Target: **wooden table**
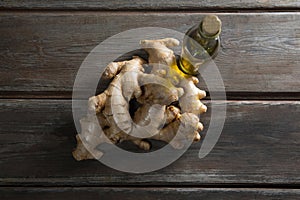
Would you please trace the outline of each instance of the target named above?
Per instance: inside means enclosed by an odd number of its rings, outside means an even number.
[[[0,2],[0,130],[0,199],[133,199],[265,199],[300,199],[300,31],[300,0],[248,1],[231,0],[224,2],[215,0],[205,1],[192,0],[185,2],[175,0],[150,2],[145,0],[122,1],[76,0],[62,1],[50,0],[46,1],[34,0],[18,1],[14,0],[8,1],[4,0]],[[215,12],[223,20],[222,48],[216,61],[223,78],[228,98],[227,105],[227,117],[221,137],[212,152],[204,159],[198,159],[198,153],[201,143],[195,144],[177,161],[164,169],[150,173],[137,175],[124,173],[113,170],[96,161],[76,162],[70,154],[75,145],[75,129],[72,116],[71,103],[72,89],[76,74],[82,61],[93,48],[108,37],[128,29],[147,26],[158,26],[184,32],[193,25],[195,25],[204,14]],[[209,123],[210,117],[209,113],[203,116],[205,126]],[[210,101],[208,97],[206,102],[210,108]]]

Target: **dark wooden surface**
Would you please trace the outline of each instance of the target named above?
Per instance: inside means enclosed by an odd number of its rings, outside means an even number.
[[[44,185],[51,186],[62,185],[78,186],[101,185],[105,186],[112,185],[169,185],[175,186],[190,185],[231,184],[241,185],[262,184],[281,184],[285,185],[294,184],[300,185],[300,173],[299,169],[300,159],[300,123],[295,119],[300,119],[300,102],[239,101],[215,102],[216,106],[227,103],[227,115],[225,125],[220,140],[210,154],[206,158],[199,160],[198,155],[201,143],[193,144],[187,152],[176,162],[164,169],[155,172],[142,175],[137,175],[118,172],[107,167],[96,161],[77,162],[71,156],[71,152],[75,145],[75,129],[73,123],[70,100],[1,100],[0,105],[0,133],[1,150],[0,165],[0,185],[19,185],[23,186],[30,185]],[[209,126],[210,112],[203,116],[204,125]]]
[[[0,4],[0,160],[0,199],[175,199],[300,199],[300,100],[300,0],[251,1],[247,0],[233,0],[224,2],[215,0],[203,1],[141,1],[55,0],[40,1],[34,0],[14,1],[2,0]],[[216,101],[212,103],[227,105],[227,115],[224,129],[220,139],[211,153],[205,158],[200,160],[197,155],[202,143],[193,144],[187,152],[177,161],[164,169],[151,173],[136,175],[119,172],[109,168],[96,161],[76,162],[70,154],[76,144],[75,139],[76,132],[72,116],[71,101],[72,89],[76,73],[82,61],[94,47],[107,38],[127,29],[149,26],[155,26],[168,28],[183,32],[199,21],[201,17],[210,12],[217,13],[223,22],[222,49],[215,61],[222,75],[229,101]],[[202,117],[207,129],[210,118],[210,111]],[[130,149],[136,148],[128,143],[123,146]],[[206,102],[210,108],[212,102],[207,98]],[[157,147],[162,144],[154,143]],[[117,41],[114,46],[119,47]]]
[[[146,26],[156,26],[173,29],[184,33],[192,24],[196,24],[203,15],[196,13],[133,13],[119,12],[115,13],[107,12],[59,12],[55,13],[49,12],[2,12],[0,15],[1,19],[0,30],[2,39],[0,49],[0,65],[4,67],[0,72],[0,91],[4,97],[7,91],[25,91],[29,93],[33,91],[62,92],[70,97],[76,74],[83,60],[92,49],[102,41],[111,36],[128,29]],[[218,13],[223,23],[222,48],[215,62],[220,70],[227,92],[300,92],[300,56],[300,13],[267,13],[259,14],[247,13],[243,14],[227,13]],[[116,41],[112,48],[117,48],[120,41]]]
[[[141,198],[145,200],[160,199],[168,200],[189,199],[197,199],[214,200],[218,199],[227,200],[254,199],[272,200],[277,199],[295,199],[299,198],[300,190],[294,189],[290,190],[278,189],[260,189],[256,188],[252,189],[236,188],[237,189],[217,188],[212,189],[210,188],[136,188],[132,187],[128,188],[108,188],[86,187],[70,188],[72,187],[60,188],[55,187],[47,188],[24,188],[0,188],[0,198],[11,200],[17,198],[24,200],[39,199],[47,200],[68,199],[110,199],[117,199],[128,200]]]
[[[242,1],[238,0],[231,0],[227,1],[211,0],[206,1],[198,0],[191,0],[185,1],[171,0],[167,1],[161,0],[154,1],[144,0],[124,0],[126,1],[114,0],[109,1],[107,0],[103,1],[95,0],[70,0],[66,1],[56,0],[49,0],[45,1],[35,0],[25,0],[20,1],[16,0],[2,0],[0,3],[0,8],[7,9],[63,9],[86,10],[84,9],[93,10],[162,10],[201,10],[214,9],[218,10],[231,9],[241,10],[246,9],[291,9],[299,9],[300,5],[299,1],[295,0],[255,0],[257,1],[245,0]]]

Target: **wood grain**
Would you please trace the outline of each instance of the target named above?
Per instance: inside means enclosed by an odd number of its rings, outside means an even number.
[[[239,184],[248,186],[253,184],[260,185],[300,185],[300,177],[299,164],[300,160],[300,126],[299,122],[300,116],[300,102],[292,101],[231,101],[227,102],[227,113],[225,125],[221,137],[212,152],[206,158],[199,160],[198,153],[202,143],[193,144],[187,152],[177,161],[164,169],[147,174],[137,175],[118,172],[107,167],[96,161],[87,161],[77,162],[71,157],[71,152],[75,145],[75,131],[71,110],[71,101],[67,100],[0,100],[0,185],[5,186],[60,186],[107,186],[136,185],[143,186],[156,185],[177,186],[192,185],[197,186],[206,185]],[[206,113],[202,118],[207,131],[210,118],[210,113]],[[215,106],[224,105],[223,101],[215,101]],[[136,148],[128,144],[124,144],[129,148]],[[210,111],[211,104],[207,102]],[[160,143],[153,143],[155,147]]]
[[[77,71],[84,59],[94,47],[110,36],[129,29],[147,26],[155,26],[168,28],[183,32],[200,20],[203,14],[193,13],[161,13],[89,12],[0,12],[0,31],[1,35],[0,48],[0,77],[0,88],[1,96],[5,96],[5,92],[67,92],[71,92]],[[233,13],[223,13],[219,15],[223,23],[222,48],[216,61],[223,79],[227,92],[300,92],[300,69],[299,65],[300,59],[300,29],[299,25],[300,13],[266,13],[262,14],[254,13],[237,14]],[[120,41],[112,42],[112,48],[118,48]]]
[[[281,189],[260,189],[224,188],[133,188],[126,188],[88,187],[78,187],[72,188],[68,187],[62,188],[53,187],[49,188],[46,187],[42,188],[9,188],[0,188],[0,197],[7,200],[18,199],[26,200],[37,199],[49,200],[64,199],[99,199],[104,200],[117,199],[128,200],[142,198],[146,200],[162,199],[166,200],[189,199],[198,199],[213,200],[222,198],[222,200],[258,199],[268,200],[281,199],[297,199],[300,194],[300,190],[296,189],[289,190]]]
[[[224,2],[216,0],[197,1],[197,0],[182,1],[174,0],[165,1],[161,0],[155,1],[139,0],[127,0],[123,1],[115,0],[107,0],[103,1],[91,0],[83,1],[85,0],[70,0],[66,1],[56,0],[49,0],[45,1],[33,0],[20,1],[12,0],[2,0],[0,3],[0,8],[5,9],[61,9],[100,10],[166,10],[186,10],[223,9],[240,9],[238,10],[247,9],[296,9],[300,7],[299,1],[295,0],[274,0],[270,1],[260,0],[253,1],[249,0],[245,0],[241,1],[237,0],[232,0]]]
[[[215,0],[200,1],[196,0],[182,1],[110,0],[70,0],[66,1],[56,0],[41,1],[37,0],[1,0],[0,5],[0,170],[0,199],[119,199],[203,199],[299,199],[300,173],[299,169],[300,159],[300,101],[283,101],[287,100],[300,100],[300,11],[300,2],[296,0],[242,0],[219,1]],[[94,47],[109,37],[129,29],[150,26],[162,27],[184,32],[200,21],[201,17],[210,12],[218,14],[223,22],[222,49],[216,61],[225,84],[228,98],[236,101],[213,101],[218,106],[227,104],[226,123],[219,141],[211,153],[205,158],[200,160],[197,156],[202,143],[193,144],[181,158],[166,168],[152,173],[136,175],[119,172],[109,168],[96,161],[76,162],[70,154],[76,144],[75,137],[76,131],[72,116],[71,101],[72,89],[77,71],[84,59]],[[211,115],[209,111],[202,117],[206,130],[202,133],[205,137]],[[119,146],[137,152],[136,147],[127,142]],[[112,49],[120,48],[120,40],[112,43]],[[153,141],[153,148],[159,148],[165,144]],[[245,99],[264,99],[270,101],[237,101]],[[202,79],[200,88],[208,89]],[[139,55],[145,56],[144,51],[137,51]],[[210,112],[212,104],[206,100]],[[88,86],[83,85],[82,89],[87,90]],[[109,51],[102,54],[109,55]]]

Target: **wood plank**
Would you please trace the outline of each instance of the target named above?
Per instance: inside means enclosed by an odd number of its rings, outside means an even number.
[[[0,48],[0,91],[3,97],[6,92],[54,92],[71,93],[76,74],[83,60],[94,47],[107,38],[120,32],[133,28],[148,26],[155,26],[173,29],[179,31],[184,32],[191,26],[199,21],[203,14],[193,13],[135,13],[119,12],[115,13],[105,12],[11,12],[0,12],[0,31],[1,35]],[[222,49],[216,61],[223,79],[227,92],[300,92],[300,56],[300,25],[300,13],[266,13],[262,14],[254,13],[219,13],[223,23]],[[111,47],[116,48],[120,43],[113,43]]]
[[[44,186],[56,186],[60,185],[79,186],[93,185],[97,186],[120,185],[167,185],[172,186],[181,185],[194,185],[198,186],[216,184],[241,184],[250,185],[254,184],[285,185],[300,184],[300,173],[299,169],[300,159],[300,126],[299,122],[300,116],[300,102],[292,101],[228,101],[226,121],[221,137],[212,152],[205,158],[200,160],[198,154],[201,143],[193,144],[187,152],[177,161],[164,169],[150,173],[137,175],[124,173],[113,170],[96,161],[87,161],[77,162],[71,157],[71,152],[75,145],[75,136],[76,132],[73,123],[71,108],[71,101],[67,100],[0,100],[0,185],[23,186],[29,185]],[[210,113],[206,113],[202,119],[207,130],[210,119]],[[216,101],[217,106],[226,103],[221,101]],[[211,104],[207,102],[210,111]],[[153,143],[155,147],[158,143]]]
[[[270,199],[298,199],[300,194],[300,189],[261,189],[253,188],[255,189],[232,188],[111,188],[103,187],[105,188],[89,187],[78,187],[72,188],[68,187],[60,188],[55,187],[47,188],[18,188],[0,188],[0,197],[7,200],[18,199],[26,200],[37,199],[49,200],[56,199],[92,199],[101,198],[101,200],[109,199],[119,199],[126,200],[137,199],[141,197],[146,200],[157,199],[173,200],[182,199],[198,199],[213,200],[217,199],[228,200],[253,199],[262,199],[266,200]]]
[[[43,1],[33,0],[19,1],[13,0],[4,0],[0,2],[0,8],[5,9],[60,9],[101,10],[183,10],[226,9],[295,9],[300,7],[299,1],[295,0],[275,0],[271,1],[259,0],[256,1],[246,0],[241,1],[237,0],[233,0],[222,2],[217,0],[199,1],[195,0],[183,1],[172,0],[166,1],[161,0],[153,2],[154,1],[139,0],[124,0],[126,1],[113,0],[109,1],[109,0],[102,1],[92,0],[82,1],[84,0],[75,0],[67,1],[51,0]]]

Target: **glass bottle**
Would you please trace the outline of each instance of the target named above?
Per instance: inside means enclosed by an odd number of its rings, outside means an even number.
[[[193,75],[197,75],[199,67],[208,61],[216,57],[217,54],[220,47],[220,38],[219,36],[221,32],[221,28],[222,24],[220,19],[214,15],[208,15],[202,20],[200,24],[193,27],[187,31],[183,40],[182,50],[178,65],[181,71],[182,71],[186,74]]]

